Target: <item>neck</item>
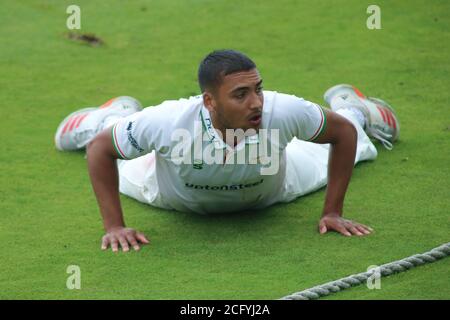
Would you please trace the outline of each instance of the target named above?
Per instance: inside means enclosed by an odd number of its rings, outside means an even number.
[[[212,123],[214,128],[221,133],[222,137],[222,140],[227,144],[233,147],[235,147],[244,137],[240,137],[234,136],[234,137],[233,141],[226,141],[227,137],[226,134],[226,130],[231,128],[227,128],[225,124],[217,118],[214,112],[210,114]]]

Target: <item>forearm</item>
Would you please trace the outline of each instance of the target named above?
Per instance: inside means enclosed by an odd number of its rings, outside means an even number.
[[[102,217],[105,229],[108,231],[116,227],[125,227],[120,201],[119,193],[118,172],[115,159],[102,149],[102,145],[94,141],[89,144],[87,151],[88,168],[91,181],[97,200]]]
[[[356,153],[357,135],[356,129],[351,124],[342,129],[340,136],[330,147],[328,167],[328,183],[323,211],[322,215],[335,214],[342,216],[344,200],[345,196],[352,173]]]

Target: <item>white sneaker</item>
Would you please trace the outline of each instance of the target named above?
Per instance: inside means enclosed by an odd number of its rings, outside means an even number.
[[[74,112],[67,116],[59,125],[55,135],[55,144],[57,149],[63,151],[67,151],[83,149],[95,136],[98,133],[103,130],[111,118],[123,118],[143,109],[139,101],[131,97],[125,96],[115,98],[111,99],[99,107],[93,107],[81,109]]]
[[[329,104],[333,111],[336,111],[342,108],[356,108],[364,114],[365,121],[365,125],[364,129],[369,136],[374,138],[381,142],[386,149],[392,150],[394,142],[398,139],[400,130],[400,124],[393,108],[383,100],[371,97],[367,97],[359,91],[356,87],[345,84],[337,85],[327,90],[324,95],[325,101]]]

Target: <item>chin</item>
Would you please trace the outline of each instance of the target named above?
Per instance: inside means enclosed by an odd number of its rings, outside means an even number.
[[[261,128],[261,124],[253,126],[251,125],[246,127],[248,128],[243,129],[246,133],[246,131],[251,129],[256,130],[256,133],[259,133],[259,129]]]

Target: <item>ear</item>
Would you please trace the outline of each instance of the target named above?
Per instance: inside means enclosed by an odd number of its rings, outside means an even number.
[[[214,110],[216,106],[216,102],[212,93],[207,91],[206,90],[203,94],[203,101],[205,106],[208,110],[210,112],[214,111]]]

